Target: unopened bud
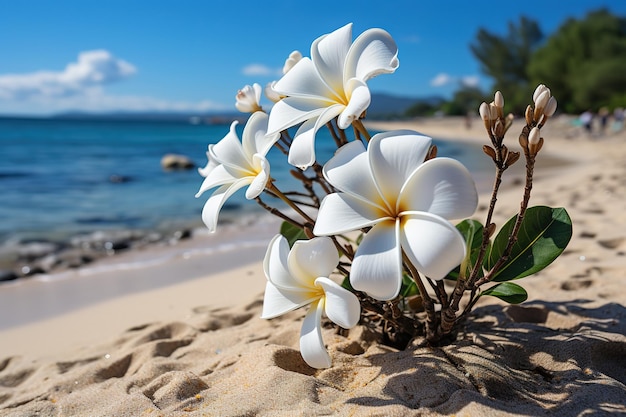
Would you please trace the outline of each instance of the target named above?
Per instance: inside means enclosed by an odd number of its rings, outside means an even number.
[[[540,135],[540,131],[537,127],[533,127],[535,128],[532,128],[529,134],[528,141],[529,145],[534,146],[535,146],[539,143]]]
[[[525,120],[527,125],[531,125],[533,121],[534,113],[532,106],[528,105],[525,112]]]
[[[549,100],[550,96],[550,95],[549,91],[545,90],[540,94],[535,102],[534,117],[535,121],[537,121],[542,114]]]
[[[486,122],[491,120],[490,113],[489,105],[484,102],[480,105],[479,109],[479,113],[482,119]]]
[[[497,119],[494,125],[494,136],[499,139],[503,138],[505,133],[505,127],[501,119]]]
[[[495,95],[494,96],[494,102],[495,106],[501,109],[504,107],[504,99],[502,94],[500,91],[496,91]]]
[[[494,102],[493,102],[489,104],[490,116],[491,120],[497,120],[499,115],[498,108],[496,107]]]
[[[489,237],[493,236],[494,233],[496,229],[496,227],[495,223],[490,223],[487,227],[487,232]]]
[[[550,98],[544,110],[544,114],[546,117],[550,117],[555,113],[557,106],[557,101],[554,97],[550,97]]]
[[[533,101],[536,103],[539,97],[543,92],[547,91],[549,96],[551,94],[549,88],[548,88],[543,84],[539,84],[541,85],[538,85],[533,94]]]

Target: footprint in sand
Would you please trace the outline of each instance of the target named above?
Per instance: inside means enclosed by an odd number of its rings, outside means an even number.
[[[607,240],[599,240],[598,243],[601,246],[607,249],[616,249],[620,247],[624,241],[625,239],[622,237],[618,237],[620,238],[616,238]]]

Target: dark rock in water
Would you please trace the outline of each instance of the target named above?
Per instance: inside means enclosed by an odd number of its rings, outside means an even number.
[[[8,270],[0,270],[0,282],[14,280],[18,278],[18,276],[14,271]]]
[[[33,265],[33,266],[29,265],[25,265],[21,267],[21,272],[23,276],[31,276],[33,275],[45,273],[46,271],[41,268],[41,267]]]
[[[59,244],[44,241],[24,243],[20,244],[17,250],[18,256],[22,259],[26,259],[30,260],[40,258],[48,255],[52,253],[57,252],[60,248]]]
[[[163,169],[167,171],[174,170],[186,170],[193,169],[195,166],[194,162],[188,157],[183,155],[175,154],[167,154],[162,157],[161,161],[161,165]]]
[[[118,184],[121,183],[126,183],[132,181],[132,178],[128,176],[112,174],[109,178],[109,182]]]

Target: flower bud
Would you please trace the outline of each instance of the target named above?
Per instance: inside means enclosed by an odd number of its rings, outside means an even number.
[[[550,95],[549,91],[545,90],[540,94],[535,102],[535,117],[537,117],[537,113],[543,113],[543,110],[549,101]]]
[[[540,137],[540,131],[537,127],[533,127],[535,128],[532,128],[528,136],[528,140],[529,146],[535,146],[539,143]]]
[[[555,113],[557,106],[557,101],[554,97],[550,97],[550,98],[544,110],[544,114],[546,117],[550,117]]]
[[[532,106],[528,105],[525,112],[525,120],[527,125],[531,125],[533,121],[534,113]]]
[[[252,86],[248,85],[244,86],[241,90],[239,90],[236,96],[236,102],[235,107],[240,111],[244,113],[253,113],[257,111],[263,111],[259,103],[261,94],[261,86],[256,83]]]
[[[272,81],[267,84],[264,90],[265,95],[268,99],[274,103],[276,103],[282,99],[283,97],[274,90],[274,86],[276,83],[276,81]]]
[[[302,59],[302,55],[299,51],[295,50],[289,56],[286,60],[284,64],[282,72],[283,72],[283,76],[285,74]]]
[[[487,122],[491,120],[491,116],[489,106],[487,103],[483,102],[480,106],[479,109],[479,113],[483,121]]]
[[[539,84],[541,85],[538,85],[533,94],[533,101],[536,103],[539,97],[544,91],[548,91],[548,95],[550,95],[550,90],[543,84]]]
[[[490,116],[491,120],[497,120],[498,118],[498,109],[494,103],[495,102],[493,102],[489,104]]]
[[[495,95],[494,96],[494,102],[495,106],[501,109],[504,107],[504,99],[502,94],[500,91],[496,91]]]

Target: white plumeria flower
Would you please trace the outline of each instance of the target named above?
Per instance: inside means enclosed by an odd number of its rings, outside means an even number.
[[[283,75],[290,71],[295,65],[295,64],[301,60],[303,56],[302,55],[299,51],[295,50],[289,55],[284,64],[282,71]]]
[[[300,337],[300,348],[301,354],[306,363],[315,368],[327,368],[331,366],[331,359],[324,345],[321,329],[321,319],[324,312],[331,321],[344,328],[352,328],[358,323],[360,316],[360,303],[355,295],[328,278],[339,262],[339,255],[330,238],[324,237],[317,237],[310,240],[300,240],[295,243],[290,252],[288,242],[282,235],[276,235],[270,243],[263,264],[267,281],[261,318],[270,319],[309,304],[311,305],[303,321]]]
[[[280,101],[283,97],[274,90],[274,87],[277,81],[273,81],[268,83],[267,83],[265,88],[264,91],[266,97],[273,103]]]
[[[208,162],[205,167],[199,169],[199,173],[205,178],[196,196],[198,197],[209,189],[220,186],[213,193],[205,204],[202,213],[202,219],[212,233],[216,230],[219,213],[226,200],[235,192],[244,186],[248,185],[245,195],[247,199],[254,199],[263,191],[270,178],[270,166],[265,156],[272,146],[278,139],[278,135],[266,135],[268,118],[267,114],[260,112],[255,112],[250,117],[244,128],[242,136],[242,142],[240,142],[236,131],[237,121],[233,122],[230,127],[230,131],[220,142],[208,146]]]
[[[314,140],[317,129],[338,116],[338,128],[345,129],[368,108],[371,98],[366,81],[379,74],[394,72],[399,64],[396,44],[389,34],[381,29],[370,29],[364,32],[352,43],[352,23],[341,28],[314,41],[311,47],[311,58],[302,58],[274,85],[274,90],[285,98],[274,105],[270,117],[268,129],[270,133],[280,132],[298,124],[302,123],[295,135],[288,158],[290,164],[304,169],[315,162]]]
[[[262,91],[262,87],[257,83],[255,83],[251,86],[247,85],[237,92],[236,99],[235,107],[241,112],[246,113],[254,113],[258,111],[262,111],[262,108],[260,104],[260,100]]]
[[[344,145],[324,167],[324,177],[340,192],[327,195],[322,202],[313,232],[317,235],[335,235],[370,227],[356,251],[351,268],[350,279],[353,288],[380,300],[390,300],[397,296],[401,287],[403,266],[403,251],[418,271],[435,280],[441,279],[462,261],[466,253],[466,246],[462,235],[448,220],[461,218],[471,215],[477,207],[477,191],[471,175],[460,162],[449,158],[436,158],[424,162],[431,145],[432,139],[412,131],[393,131],[377,134],[372,138],[366,151],[362,143],[357,141]]]

